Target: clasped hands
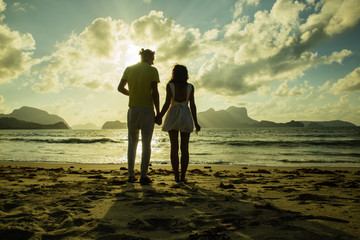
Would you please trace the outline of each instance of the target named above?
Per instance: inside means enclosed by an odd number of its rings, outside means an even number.
[[[155,116],[155,123],[159,125],[163,124],[162,123],[162,116],[160,116],[159,114]]]

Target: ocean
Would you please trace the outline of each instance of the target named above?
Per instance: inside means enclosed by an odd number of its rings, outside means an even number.
[[[198,135],[191,134],[189,147],[190,155],[190,164],[211,164],[257,166],[281,166],[304,167],[360,167],[360,127],[352,128],[251,128],[229,129],[202,129]],[[74,163],[111,164],[126,163],[127,139],[127,129],[119,130],[0,130],[0,161],[22,161],[45,162]],[[152,151],[151,164],[170,164],[169,154],[170,146],[168,135],[159,129],[155,129],[152,142]],[[136,162],[140,163],[141,153],[141,142],[139,142]]]

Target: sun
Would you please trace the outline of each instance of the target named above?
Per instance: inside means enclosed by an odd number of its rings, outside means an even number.
[[[147,49],[147,48],[153,50],[151,51],[155,51],[156,48],[152,46],[139,46],[135,44],[131,41],[128,41],[124,44],[123,42],[119,48],[114,52],[116,52],[116,56],[113,62],[119,66],[126,67],[137,63],[140,62],[140,57],[139,53],[142,48]]]
[[[115,57],[113,60],[114,64],[118,65],[116,66],[121,66],[121,68],[124,68],[131,65],[135,64],[140,61],[139,50],[140,52],[141,47],[137,46],[130,41],[125,42],[127,43],[121,43],[115,50]]]
[[[125,63],[127,66],[135,64],[140,61],[140,57],[139,53],[141,49],[142,48],[133,44],[129,44],[125,54]]]

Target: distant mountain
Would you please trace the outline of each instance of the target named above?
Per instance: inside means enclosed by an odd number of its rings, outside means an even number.
[[[127,127],[127,123],[123,123],[119,121],[109,121],[105,122],[101,129],[126,129]]]
[[[311,128],[328,127],[356,127],[356,125],[352,123],[344,121],[338,120],[334,120],[332,121],[300,121],[305,125],[303,126]]]
[[[204,112],[201,112],[197,114],[198,121],[201,127],[210,128],[229,128],[248,127],[258,122],[255,120],[248,117],[246,108],[242,107],[230,107],[225,110],[216,111],[212,108]]]
[[[30,122],[28,122],[16,119],[17,118],[12,118],[2,117],[4,118],[0,118],[0,129],[69,129],[67,125],[66,126],[64,122],[60,122],[53,124],[42,124]]]
[[[257,123],[250,125],[253,127],[304,127],[304,124],[301,122],[292,120],[292,121],[285,123],[277,123],[269,121],[261,121]]]
[[[73,125],[72,128],[75,129],[98,129],[101,127],[94,125],[96,124],[90,123],[85,123],[87,124],[83,124]]]
[[[19,109],[14,110],[12,113],[8,114],[0,114],[0,118],[14,118],[18,120],[29,122],[36,123],[44,125],[55,124],[59,122],[63,122],[67,127],[67,128],[71,128],[70,127],[64,119],[56,115],[50,114],[43,110],[38,109],[36,108],[24,106]]]
[[[200,126],[204,128],[231,128],[254,127],[311,127],[315,128],[324,127],[356,127],[356,125],[349,122],[342,121],[338,120],[332,121],[297,121],[293,120],[289,122],[285,123],[278,123],[264,120],[259,122],[249,117],[248,117],[246,108],[242,107],[230,107],[225,110],[216,111],[211,108],[207,111],[198,113],[197,115]]]

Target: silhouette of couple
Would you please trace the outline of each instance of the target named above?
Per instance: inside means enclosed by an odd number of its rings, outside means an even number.
[[[161,126],[163,117],[167,111],[167,114],[162,127],[162,131],[167,131],[169,135],[171,146],[170,158],[175,177],[175,181],[180,182],[187,182],[185,177],[189,161],[189,153],[188,149],[190,134],[195,126],[196,132],[200,131],[200,126],[197,121],[196,108],[194,97],[194,88],[192,84],[188,83],[188,72],[186,67],[182,65],[175,65],[172,72],[172,77],[166,87],[166,99],[160,113],[159,108],[159,94],[158,90],[159,76],[157,68],[153,67],[155,52],[148,49],[141,49],[139,54],[141,57],[141,62],[126,68],[124,72],[118,87],[118,91],[129,96],[129,107],[127,115],[128,137],[128,162],[129,182],[136,182],[134,167],[137,146],[139,139],[139,131],[141,131],[142,148],[140,184],[150,184],[152,181],[147,175],[151,154],[151,143],[154,127],[154,122]],[[180,146],[181,150],[181,172],[179,175],[179,157],[178,153],[179,145],[179,131],[181,140]],[[156,112],[156,117],[154,111],[154,105]],[[125,88],[127,83],[128,89]]]

